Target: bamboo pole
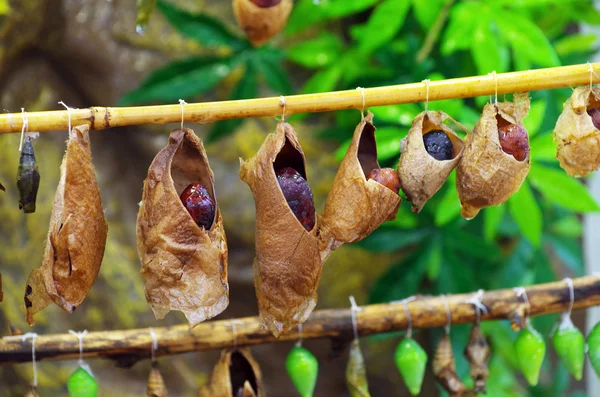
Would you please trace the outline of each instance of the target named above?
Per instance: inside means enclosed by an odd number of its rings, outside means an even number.
[[[499,94],[570,87],[600,82],[600,63],[585,64],[489,75],[431,81],[429,85],[429,101]],[[100,130],[112,127],[180,122],[182,118],[182,107],[178,104],[138,107],[95,107],[70,110],[72,125],[89,124],[91,129]],[[278,97],[256,99],[185,104],[184,122],[207,123],[225,119],[274,116],[281,115],[283,110]],[[285,112],[287,116],[299,113],[310,113],[363,108],[362,92],[355,90],[349,90],[314,94],[297,95],[285,97]],[[424,102],[427,96],[426,87],[423,82],[364,89],[365,107],[371,107],[418,102]],[[39,132],[68,129],[69,112],[65,110],[27,113],[28,130]],[[21,113],[0,114],[0,133],[20,132],[23,124],[23,118]]]
[[[158,344],[157,357],[190,352],[229,348],[233,346],[232,320],[203,322],[190,331],[186,325],[158,328],[153,328]],[[83,341],[83,358],[107,358],[116,360],[120,366],[129,366],[139,360],[150,358],[152,339],[148,328],[131,330],[91,332],[86,335]],[[363,306],[361,311],[357,313],[357,327],[360,336],[406,329],[407,321],[401,302]],[[304,324],[302,330],[303,339],[326,338],[352,340],[351,309],[316,310]],[[567,283],[563,281],[533,286],[526,288],[532,316],[561,312],[567,310],[570,302],[570,295]],[[523,299],[510,289],[485,292],[482,301],[489,313],[480,315],[482,320],[511,319],[517,326],[522,323],[526,307]],[[75,359],[79,357],[79,343],[77,338],[70,334],[39,335],[36,339],[36,360],[60,360]],[[447,321],[444,298],[422,296],[408,304],[414,328],[430,328],[443,326]],[[262,328],[257,317],[235,319],[236,339],[237,347],[268,343],[294,341],[299,338],[296,330],[283,335],[278,339]],[[581,309],[600,304],[600,276],[587,276],[573,280],[574,290],[574,309]],[[31,361],[31,341],[23,341],[17,337],[5,337],[0,340],[0,364],[13,364]],[[453,324],[470,323],[476,319],[474,306],[467,302],[474,294],[459,294],[446,296]]]

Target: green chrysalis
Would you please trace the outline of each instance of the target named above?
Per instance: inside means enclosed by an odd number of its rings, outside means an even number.
[[[312,397],[316,384],[318,372],[318,362],[314,355],[307,350],[299,346],[294,346],[286,358],[286,369],[294,385],[299,393],[303,397]]]
[[[534,386],[538,383],[539,375],[546,351],[546,345],[544,339],[531,325],[527,324],[525,328],[519,333],[515,342],[515,350],[519,367],[521,371],[530,385]]]
[[[588,355],[593,369],[598,377],[600,377],[600,321],[592,329],[588,335],[587,341],[588,349]]]
[[[348,389],[351,397],[370,397],[364,361],[360,348],[359,341],[355,339],[350,346],[349,359],[346,371],[346,380]]]
[[[83,368],[88,366],[85,365],[83,366],[80,366],[70,377],[67,383],[67,387],[68,391],[70,397],[97,397],[98,390],[98,386],[96,381],[89,369]]]
[[[395,363],[408,389],[413,396],[417,396],[420,392],[428,359],[426,352],[423,349],[415,340],[409,337],[405,337],[398,345],[395,351]]]
[[[552,340],[554,348],[558,356],[569,372],[577,380],[581,380],[583,374],[583,370],[585,358],[585,344],[584,335],[573,324],[568,315],[563,315],[560,325],[553,335]]]

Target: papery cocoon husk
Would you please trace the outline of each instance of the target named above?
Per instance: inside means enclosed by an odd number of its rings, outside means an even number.
[[[490,349],[486,339],[482,332],[479,323],[474,324],[469,337],[468,343],[465,349],[464,353],[470,365],[470,375],[474,382],[474,391],[479,392],[486,393],[486,386],[489,373],[488,368],[488,363],[490,356]]]
[[[290,13],[293,7],[293,0],[281,0],[281,2],[273,6],[267,7],[261,7],[255,4],[250,0],[233,0],[233,8],[235,17],[239,25],[246,33],[251,43],[255,46],[259,46],[265,43],[282,30],[285,26]]]
[[[279,185],[275,171],[289,166],[298,171],[306,181],[305,157],[292,127],[287,123],[279,122],[275,133],[269,135],[254,158],[247,161],[241,160],[240,178],[249,186],[254,196],[256,211],[256,257],[254,261],[254,278],[260,318],[263,324],[276,336],[304,322],[315,307],[317,300],[317,289],[322,270],[322,264],[317,235],[318,223],[309,232],[303,227],[290,208]]]
[[[25,397],[40,397],[39,392],[38,392],[36,387],[32,385],[31,385],[25,395]]]
[[[146,393],[148,397],[167,397],[168,395],[164,380],[158,368],[158,363],[153,363],[148,379],[147,386],[147,393]]]
[[[358,340],[353,340],[350,347],[349,358],[346,370],[346,381],[350,396],[353,397],[370,397],[365,365],[364,361]]]
[[[320,220],[320,230],[321,238],[331,248],[335,248],[342,243],[351,243],[362,240],[380,226],[385,221],[395,219],[401,200],[399,195],[383,185],[367,177],[373,169],[379,169],[375,136],[375,128],[372,122],[374,116],[369,112],[356,128],[350,145],[335,177],[332,188],[327,197],[323,214]]]
[[[590,116],[586,111],[600,107],[600,89],[593,87],[579,87],[574,90],[571,96],[565,103],[554,130],[554,141],[558,144],[557,157],[561,166],[570,176],[582,177],[600,168],[600,130],[595,127]]]
[[[481,208],[503,204],[513,194],[518,191],[530,169],[530,154],[522,161],[517,161],[514,156],[505,152],[500,143],[498,131],[499,122],[521,125],[523,119],[528,113],[530,104],[528,93],[515,93],[513,102],[506,102],[495,104],[487,104],[484,108],[483,112],[472,133],[467,136],[463,156],[457,168],[457,188],[462,208],[462,216],[467,219],[471,219],[477,215]]]
[[[222,351],[220,358],[213,370],[210,384],[200,390],[199,397],[264,397],[266,396],[262,379],[262,374],[258,363],[255,361],[248,348],[244,348],[233,350],[226,350]]]
[[[450,337],[446,334],[440,341],[435,351],[434,359],[432,365],[434,375],[440,384],[452,397],[457,396],[462,396],[466,389],[464,385],[456,373],[455,361],[452,349]]]
[[[168,145],[157,154],[150,166],[144,187],[142,200],[137,219],[137,246],[142,265],[141,272],[145,281],[145,295],[157,319],[161,319],[171,310],[178,310],[184,313],[191,327],[221,313],[229,303],[227,276],[228,251],[224,229],[214,190],[214,176],[209,164],[203,144],[191,129],[176,129],[170,135]],[[199,227],[190,215],[180,199],[181,192],[191,183],[200,183],[208,192],[216,206],[214,221],[209,230]]]
[[[42,266],[33,270],[29,276],[24,297],[27,314],[27,321],[30,325],[34,324],[34,314],[46,307],[52,301],[66,311],[72,312],[81,304],[97,277],[103,258],[108,228],[105,217],[92,159],[88,125],[82,125],[72,129],[67,144],[67,149],[61,165],[61,175],[52,209],[48,235],[46,242]]]
[[[404,149],[399,160],[398,171],[402,190],[412,205],[412,212],[419,213],[425,204],[442,186],[452,171],[457,165],[462,157],[464,145],[463,141],[451,128],[446,125],[446,121],[451,121],[464,131],[467,132],[466,128],[442,111],[426,111],[419,114],[414,120],[406,138]],[[448,160],[437,160],[427,152],[423,140],[423,135],[436,130],[442,130],[453,144],[452,158]]]

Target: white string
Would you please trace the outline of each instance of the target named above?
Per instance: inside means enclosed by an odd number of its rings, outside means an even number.
[[[425,83],[426,87],[426,95],[425,110],[427,113],[428,109],[429,98],[430,84],[430,79],[426,79],[421,82]]]
[[[570,317],[574,304],[575,297],[574,296],[574,291],[573,280],[570,278],[566,278],[562,279],[567,283],[569,289],[570,299],[570,303],[567,312],[566,312],[569,318]]]
[[[365,88],[361,87],[357,87],[356,90],[360,91],[362,99],[361,118],[364,119],[365,115],[364,116],[366,105]]]
[[[363,309],[359,307],[356,303],[355,299],[353,296],[349,296],[349,298],[351,305],[351,309],[352,325],[353,329],[354,339],[357,340],[359,339],[357,324],[357,312],[359,312],[363,310]]]
[[[481,289],[474,293],[472,297],[465,302],[473,305],[476,313],[476,323],[480,323],[480,316],[481,312],[486,313],[487,315],[488,311],[487,308],[482,302],[484,291],[485,290]]]
[[[412,302],[412,301],[416,300],[416,296],[412,296],[396,302],[391,302],[394,303],[402,303],[404,308],[405,316],[407,319],[407,332],[406,337],[411,339],[412,335],[412,320],[408,307],[408,303]]]
[[[154,364],[156,362],[155,353],[158,348],[158,343],[156,335],[153,329],[154,328],[149,328],[149,330],[151,337],[152,341],[151,350],[151,360]]]
[[[21,135],[20,139],[19,152],[23,151],[22,150],[23,141],[25,133],[28,129],[28,118],[24,108],[21,108],[22,112],[22,120],[23,118]]]
[[[588,63],[588,69],[590,73],[590,82],[589,86],[591,90],[593,86],[593,76],[594,76],[598,77],[596,73],[595,73],[592,65],[588,60],[587,65]]]
[[[516,294],[519,297],[523,297],[523,299],[526,305],[526,317],[525,322],[526,324],[529,319],[530,315],[530,303],[528,298],[527,293],[524,287],[516,287],[518,288],[513,288],[513,290]]]
[[[303,324],[301,323],[299,324],[298,325],[298,336],[299,334],[298,340],[295,345],[296,347],[300,347],[302,346],[303,338],[302,334]]]
[[[287,107],[286,100],[286,99],[283,95],[279,97],[279,106],[282,107],[282,116],[281,121],[285,121],[286,105]]]
[[[187,103],[185,100],[181,99],[179,99],[179,101],[181,108],[181,129],[185,128],[184,127],[184,106],[188,104]]]
[[[448,300],[446,295],[441,295],[442,299],[443,299],[446,312],[447,319],[447,323],[444,327],[446,335],[450,335],[450,330],[452,319],[452,315],[449,307]]]
[[[35,342],[38,335],[35,333],[30,332],[25,334],[21,336],[19,336],[23,342],[30,338],[32,339],[32,357],[33,377],[32,387],[37,387],[38,383],[37,376],[37,366],[36,361],[35,346]]]
[[[58,103],[65,107],[68,113],[68,126],[69,136],[70,136],[72,128],[71,117],[71,109],[75,109],[77,108],[72,108],[66,105],[63,101],[59,101]]]
[[[83,338],[87,335],[88,331],[86,330],[79,332],[77,332],[73,330],[69,330],[68,332],[73,335],[77,337],[79,341],[79,355],[80,353],[79,360],[79,365],[82,366],[84,362],[83,359]]]
[[[242,324],[242,321],[234,319],[231,319],[232,334],[233,340],[233,348],[236,349],[237,347],[237,330],[236,325],[238,324]]]
[[[498,105],[498,79],[497,72],[495,71],[492,72],[487,74],[490,76],[493,78],[494,78],[495,84],[494,105]],[[490,102],[492,102],[492,97],[490,94]]]

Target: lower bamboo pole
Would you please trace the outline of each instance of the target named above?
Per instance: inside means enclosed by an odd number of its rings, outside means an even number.
[[[202,323],[190,331],[186,325],[153,329],[158,341],[157,357],[190,352],[228,348],[234,345],[232,320],[222,320]],[[148,328],[131,330],[91,332],[86,335],[83,341],[83,358],[107,358],[116,360],[122,366],[131,365],[139,360],[149,358],[151,354],[152,339]],[[473,304],[467,302],[474,294],[458,294],[445,297],[421,297],[407,304],[414,328],[430,328],[444,326],[447,321],[444,298],[448,302],[453,324],[469,323],[475,321],[476,315]],[[348,340],[352,339],[351,309],[329,309],[314,312],[301,328],[303,339],[326,338]],[[357,316],[358,333],[362,336],[406,329],[407,320],[401,303],[389,303],[364,306]],[[531,316],[535,316],[566,311],[570,302],[569,285],[563,281],[532,286],[525,289],[529,299]],[[480,315],[482,320],[510,319],[517,325],[522,323],[526,310],[523,298],[517,296],[514,290],[506,289],[483,293],[482,303],[486,306],[488,313]],[[36,360],[60,360],[75,359],[79,357],[79,340],[71,334],[55,334],[51,335],[41,335],[35,340]],[[269,332],[261,328],[257,317],[235,319],[235,344],[242,346],[298,340],[298,332],[294,330],[277,339]],[[600,305],[600,276],[587,276],[573,280],[574,292],[574,310]],[[0,364],[13,364],[31,361],[31,341],[13,337],[0,338]]]
[[[429,95],[424,82],[364,89],[364,108],[417,102],[425,102],[427,97],[432,101],[456,98],[462,98],[560,88],[578,86],[600,82],[600,63],[585,64],[551,68],[433,81],[429,82]],[[135,107],[95,107],[70,110],[72,125],[89,124],[91,129],[98,130],[114,127],[148,124],[162,124],[182,121],[182,110],[180,104],[166,105]],[[207,123],[225,119],[274,116],[282,115],[283,110],[279,97],[187,104],[184,109],[184,122]],[[285,97],[285,112],[287,116],[299,113],[310,113],[363,108],[363,96],[360,90],[349,90],[314,94],[297,95]],[[28,130],[38,132],[68,129],[69,113],[65,110],[27,113]],[[0,114],[0,133],[21,132],[24,118],[21,113]]]

